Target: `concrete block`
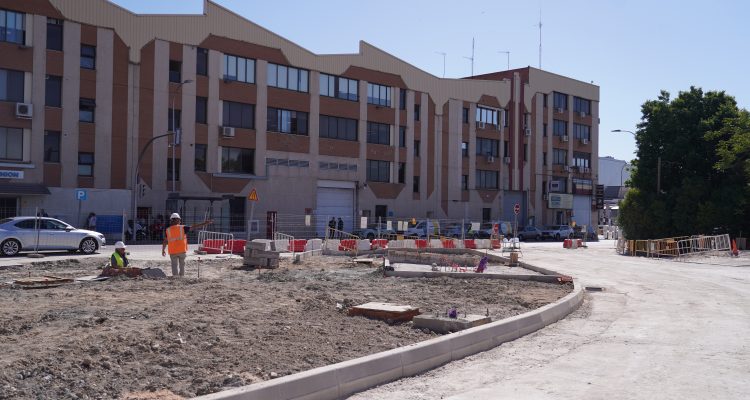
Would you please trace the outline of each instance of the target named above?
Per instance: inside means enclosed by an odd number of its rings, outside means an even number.
[[[432,248],[443,248],[443,245],[441,240],[437,239],[430,239],[429,246]]]
[[[401,349],[396,349],[367,356],[344,362],[337,364],[337,373],[339,385],[339,398],[343,398],[360,391],[388,382],[398,379],[403,376],[403,371],[401,361]]]
[[[305,251],[320,250],[322,249],[322,239],[311,239],[309,240],[308,240],[305,246]]]
[[[363,251],[370,250],[371,248],[371,244],[369,240],[365,239],[362,239],[357,241],[357,250],[359,251]]]
[[[474,241],[477,249],[487,249],[491,248],[491,240],[489,239],[475,239]]]
[[[285,252],[289,251],[289,240],[274,240],[272,249],[274,251],[281,252]]]
[[[338,251],[338,249],[340,245],[340,240],[336,239],[326,239],[323,244],[325,249],[334,251]]]
[[[542,316],[538,313],[531,312],[520,316],[518,323],[518,327],[519,337],[535,331],[545,326],[544,322],[541,317]]]
[[[457,249],[463,249],[465,248],[463,240],[455,239],[454,240],[454,247]]]
[[[464,330],[489,323],[491,321],[488,316],[471,314],[465,317],[453,318],[449,318],[443,315],[438,316],[427,314],[423,314],[414,317],[413,322],[415,328],[419,329],[426,328],[438,333],[447,333],[456,332]]]
[[[518,322],[516,316],[511,318],[508,318],[488,324],[486,328],[488,329],[492,336],[493,344],[497,346],[503,343],[511,341],[516,339],[520,336],[518,332]]]
[[[391,249],[399,249],[404,247],[404,241],[402,240],[392,240],[394,241],[389,241],[388,246]]]
[[[416,249],[416,244],[415,240],[411,239],[407,239],[403,241],[404,243],[404,244],[403,248],[414,249]]]
[[[481,325],[480,327],[474,328],[451,335],[452,360],[456,360],[494,347],[494,343],[491,330]]]
[[[246,250],[250,249],[266,251],[271,251],[272,249],[271,243],[272,241],[271,240],[263,239],[255,239],[251,241],[246,243]]]
[[[335,367],[326,366],[281,378],[279,384],[279,399],[315,400],[332,399],[338,398],[338,385]]]
[[[450,339],[447,337],[440,337],[406,347],[401,355],[404,376],[412,376],[437,367],[451,361],[451,350]]]

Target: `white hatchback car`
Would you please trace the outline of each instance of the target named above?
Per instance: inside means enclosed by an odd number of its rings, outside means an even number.
[[[0,220],[0,253],[5,256],[14,256],[23,251],[34,251],[38,240],[38,250],[59,250],[80,251],[85,254],[91,254],[107,244],[103,234],[93,231],[78,229],[62,221],[53,218],[41,217],[14,217]]]

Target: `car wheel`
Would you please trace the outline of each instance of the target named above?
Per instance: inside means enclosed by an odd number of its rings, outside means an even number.
[[[81,252],[85,254],[93,254],[98,248],[98,242],[94,239],[90,237],[83,239],[79,247]]]
[[[558,232],[555,236],[555,240],[559,240],[558,241],[560,240],[560,235]]]
[[[537,235],[535,239],[535,241],[541,241],[541,235]]]
[[[1,251],[4,256],[14,256],[18,254],[21,250],[21,246],[20,242],[14,239],[8,239],[3,242],[0,246]]]

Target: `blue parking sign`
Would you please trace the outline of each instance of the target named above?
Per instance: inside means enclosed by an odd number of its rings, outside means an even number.
[[[76,200],[83,201],[87,200],[87,192],[86,190],[78,189],[75,192],[75,194]]]

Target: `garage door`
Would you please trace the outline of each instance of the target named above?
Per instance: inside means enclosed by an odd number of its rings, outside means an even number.
[[[576,222],[577,225],[591,225],[591,197],[587,196],[575,195],[573,198],[573,214],[571,220]]]
[[[354,211],[354,190],[343,188],[317,187],[316,210],[317,233],[319,237],[324,237],[329,220],[333,217],[337,220],[341,217],[344,222],[344,230],[350,233],[353,227],[352,218]]]

